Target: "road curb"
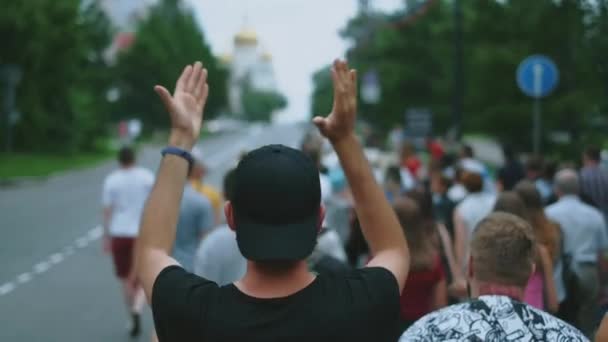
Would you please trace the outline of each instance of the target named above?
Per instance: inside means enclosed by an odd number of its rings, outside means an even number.
[[[32,177],[19,177],[7,179],[0,179],[0,189],[5,188],[9,188],[39,183],[44,182],[55,174],[49,174],[51,175]]]

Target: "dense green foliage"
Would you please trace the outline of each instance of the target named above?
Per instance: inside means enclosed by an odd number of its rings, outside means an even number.
[[[115,118],[126,118],[139,117],[144,123],[144,129],[166,127],[168,116],[152,89],[155,84],[165,85],[172,92],[176,79],[184,65],[200,59],[209,72],[210,95],[205,112],[206,118],[213,118],[224,108],[226,92],[226,72],[219,65],[206,42],[203,34],[193,14],[181,7],[179,0],[162,0],[158,5],[152,8],[146,19],[139,24],[134,45],[119,57],[117,67],[118,84],[121,94],[121,98],[115,112]]]
[[[0,34],[3,38],[0,53],[0,65],[17,65],[21,71],[21,80],[16,90],[16,108],[22,116],[13,129],[14,141],[13,145],[16,152],[47,152],[66,153],[96,149],[118,120],[130,118],[141,118],[145,131],[167,127],[167,116],[153,89],[154,84],[162,84],[172,90],[176,79],[185,64],[198,60],[203,61],[209,71],[210,95],[205,116],[209,118],[219,114],[225,105],[226,83],[226,70],[220,68],[207,43],[200,27],[187,3],[179,0],[162,0],[152,7],[136,28],[134,45],[120,53],[114,64],[110,65],[106,53],[117,31],[95,1],[68,0],[56,1],[37,0],[19,1],[0,0]],[[5,140],[7,116],[2,112],[0,116],[0,141]],[[110,89],[120,96],[117,102],[110,104],[107,94]],[[0,104],[5,93],[0,86]]]
[[[272,118],[272,114],[278,110],[283,109],[287,106],[287,100],[282,94],[275,92],[262,91],[253,89],[246,87],[243,93],[243,106],[246,117],[248,121],[258,121],[269,122]]]
[[[552,132],[567,132],[576,143],[598,140],[601,129],[605,129],[608,108],[608,1],[570,0],[512,0],[506,1],[484,0],[461,1],[463,9],[464,65],[464,94],[463,129],[469,132],[480,132],[526,147],[530,146],[532,101],[520,92],[516,84],[515,75],[518,64],[529,54],[544,54],[553,59],[560,70],[560,83],[555,92],[543,101],[543,113],[544,139],[548,140]],[[396,123],[402,123],[405,110],[411,107],[427,107],[433,110],[437,133],[443,133],[452,126],[451,107],[453,96],[454,42],[452,1],[436,0],[425,14],[404,24],[396,24],[394,20],[404,14],[358,16],[349,21],[343,32],[344,37],[354,43],[347,56],[362,76],[371,67],[379,73],[382,92],[381,101],[375,106],[361,105],[361,117],[382,129],[387,129]],[[320,106],[326,106],[332,94],[326,91],[328,87],[327,71],[322,70],[314,76],[313,113],[317,113]]]
[[[17,89],[16,109],[21,113],[21,118],[14,127],[14,145],[17,150],[44,151],[70,151],[92,149],[95,143],[94,137],[102,132],[107,118],[107,104],[100,90],[106,88],[110,81],[102,55],[103,49],[109,45],[111,34],[109,22],[96,7],[82,8],[79,0],[51,1],[36,0],[30,1],[4,1],[0,3],[0,34],[3,38],[0,53],[0,64],[18,65],[21,70],[21,79]]]

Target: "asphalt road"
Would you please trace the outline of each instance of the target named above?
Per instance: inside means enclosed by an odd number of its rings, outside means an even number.
[[[94,168],[66,173],[44,181],[0,190],[0,341],[128,341],[126,327],[128,316],[123,305],[119,285],[114,276],[110,258],[102,253],[100,239],[101,210],[100,205],[101,184],[106,174],[116,167],[115,162],[107,162]],[[252,126],[237,132],[227,133],[200,142],[210,170],[208,182],[219,187],[225,171],[235,165],[237,156],[242,152],[269,143],[280,143],[296,147],[304,132],[304,126],[290,125]],[[145,147],[137,157],[141,165],[156,171],[160,157],[160,147]],[[145,334],[138,339],[147,342],[152,326],[149,308],[144,321]]]

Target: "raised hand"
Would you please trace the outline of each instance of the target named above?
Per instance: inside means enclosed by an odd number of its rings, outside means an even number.
[[[166,88],[159,85],[155,86],[154,89],[160,97],[171,117],[171,126],[170,145],[190,151],[198,139],[201,127],[203,115],[203,110],[208,96],[209,90],[207,82],[207,70],[203,67],[201,62],[197,62],[192,65],[186,66],[176,84],[175,90],[172,97]]]
[[[348,64],[344,61],[336,60],[333,65],[331,70],[334,90],[334,99],[332,111],[326,118],[317,116],[313,120],[314,124],[319,128],[320,132],[334,144],[353,133],[355,124],[357,108],[357,79],[356,70],[348,68]]]

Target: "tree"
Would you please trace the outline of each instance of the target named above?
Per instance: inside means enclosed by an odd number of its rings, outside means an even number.
[[[361,101],[361,117],[378,129],[387,130],[396,123],[402,123],[406,109],[410,107],[429,107],[435,114],[435,120],[441,130],[448,127],[450,71],[449,66],[449,36],[450,32],[448,9],[443,6],[433,6],[423,19],[417,19],[415,24],[395,25],[395,16],[372,13],[367,15],[362,15],[351,20],[342,33],[345,38],[353,41],[353,48],[349,50],[347,56],[352,65],[358,69],[360,78],[368,71],[373,69],[377,72],[382,92],[382,97],[377,105],[367,105]]]
[[[107,69],[100,55],[109,42],[110,32],[107,19],[94,4],[83,7],[79,0],[53,1],[34,0],[25,2],[3,1],[0,13],[0,33],[3,38],[3,47],[0,53],[0,63],[13,64],[20,66],[22,78],[17,90],[16,106],[21,114],[21,119],[14,128],[16,149],[22,151],[74,151],[93,148],[96,137],[104,130],[106,102],[103,95],[107,81]]]
[[[242,102],[243,100],[243,108],[246,118],[250,121],[258,121],[267,122],[271,121],[273,113],[287,106],[287,100],[283,95],[277,92],[253,89],[247,81],[243,89]]]
[[[313,74],[313,91],[311,105],[311,112],[312,116],[323,115],[327,113],[331,110],[333,102],[333,89],[331,77],[330,65],[327,65]]]
[[[462,1],[463,12],[465,89],[463,121],[463,130],[470,132],[481,132],[523,148],[531,147],[531,101],[518,88],[515,81],[515,72],[519,63],[530,54],[544,54],[553,59],[560,70],[560,84],[553,94],[543,100],[543,124],[546,141],[551,131],[568,132],[575,143],[568,146],[573,151],[580,148],[579,144],[595,139],[589,134],[597,121],[606,120],[608,85],[608,8],[607,1],[575,0],[512,0],[508,1],[488,0]],[[427,107],[434,113],[434,124],[440,133],[452,125],[449,114],[453,91],[452,2],[447,0],[428,1],[424,12],[409,20],[398,19],[404,16],[403,10],[391,15],[364,12],[348,22],[342,35],[354,43],[348,53],[349,60],[362,76],[367,70],[374,69],[378,72],[382,91],[382,98],[376,106],[361,104],[361,117],[382,130],[403,121],[403,112],[410,107]],[[317,72],[312,104],[326,103],[321,90],[327,86]]]
[[[210,94],[205,113],[207,119],[219,114],[225,106],[226,92],[226,73],[224,69],[219,68],[219,64],[207,44],[203,33],[190,9],[180,0],[162,0],[150,10],[148,16],[138,25],[133,46],[119,57],[117,65],[118,81],[121,97],[114,111],[116,119],[137,117],[143,120],[145,129],[166,126],[167,116],[159,100],[154,97],[153,86],[159,84],[171,87],[184,66],[200,59],[208,71],[208,82],[210,86]]]

